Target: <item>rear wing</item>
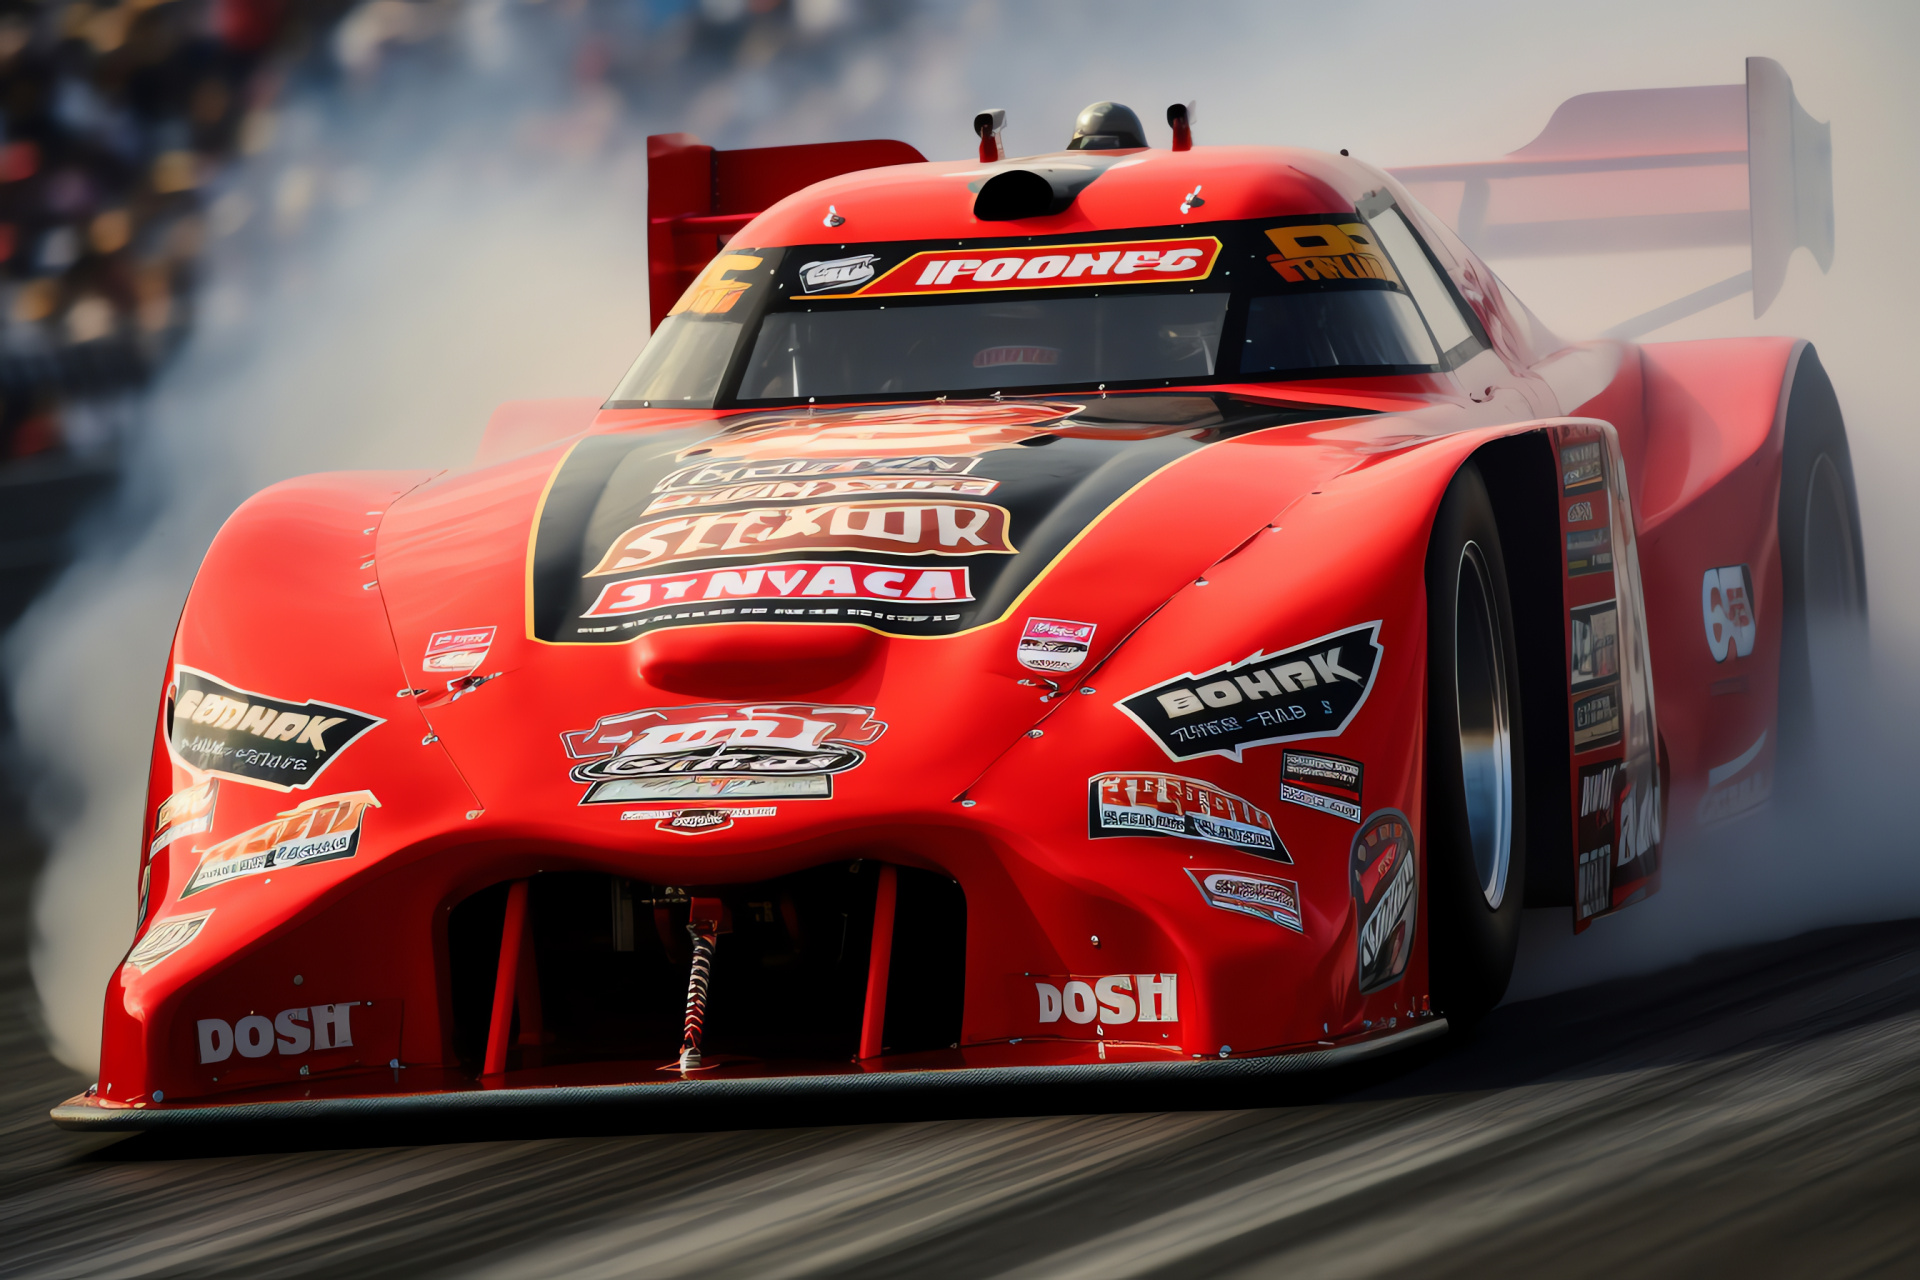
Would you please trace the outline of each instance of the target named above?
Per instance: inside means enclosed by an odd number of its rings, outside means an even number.
[[[1750,291],[1756,318],[1774,301],[1784,283],[1788,259],[1796,247],[1807,247],[1824,273],[1831,266],[1834,244],[1830,124],[1814,121],[1796,100],[1787,72],[1771,58],[1747,58],[1745,84],[1588,93],[1565,100],[1533,142],[1492,162],[1393,168],[1390,172],[1484,258],[1573,255],[1743,244],[1750,246],[1750,270],[1616,326],[1608,336],[1633,337]]]
[[[789,194],[827,178],[862,169],[925,161],[916,149],[899,141],[869,140],[722,151],[702,143],[693,135],[681,133],[648,137],[648,178],[650,327],[655,327],[728,239],[761,212]]]

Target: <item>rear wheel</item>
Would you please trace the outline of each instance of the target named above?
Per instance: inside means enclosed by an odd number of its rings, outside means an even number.
[[[1477,467],[1470,461],[1454,476],[1436,517],[1425,565],[1429,616],[1429,666],[1426,829],[1433,998],[1450,1021],[1471,1024],[1500,1001],[1511,977],[1525,892],[1525,781],[1518,662],[1504,560],[1490,497]]]
[[[1832,386],[1811,347],[1802,350],[1788,394],[1779,521],[1783,587],[1780,692],[1781,781],[1788,786],[1816,786],[1822,745],[1838,738],[1842,717],[1858,707],[1868,663],[1865,573],[1854,481],[1844,426]]]

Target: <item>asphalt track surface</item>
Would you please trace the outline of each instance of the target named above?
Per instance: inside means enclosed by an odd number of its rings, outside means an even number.
[[[548,1117],[499,1128],[276,1129],[208,1137],[76,1135],[53,1128],[45,1111],[84,1083],[46,1056],[33,1016],[23,948],[30,856],[0,847],[0,1276],[670,1277],[1283,1275],[1288,1276],[1920,1276],[1920,921],[1839,929],[1711,957],[1651,978],[1618,982],[1497,1010],[1473,1040],[1320,1079],[1207,1091],[1024,1094],[892,1111],[751,1113]]]

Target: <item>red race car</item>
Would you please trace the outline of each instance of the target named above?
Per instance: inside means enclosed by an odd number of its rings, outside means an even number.
[[[1633,321],[1646,328],[1748,287],[1764,306],[1797,244],[1831,257],[1826,141],[1775,64],[1754,60],[1747,85],[1583,96],[1565,103],[1536,142],[1501,161],[1389,173],[1347,156],[1268,147],[1195,147],[1183,108],[1160,150],[1125,106],[1088,107],[1063,152],[1005,159],[999,112],[978,117],[979,159],[931,164],[903,144],[871,141],[721,153],[681,134],[652,140],[652,339],[609,401],[507,405],[467,471],[320,474],[274,486],[240,507],[209,550],[179,625],[154,737],[137,934],[107,993],[100,1083],[53,1112],[64,1126],[130,1128],[308,1115],[926,1088],[1007,1080],[1201,1077],[1326,1066],[1417,1042],[1491,1009],[1509,982],[1523,906],[1564,906],[1575,930],[1656,890],[1666,834],[1759,806],[1811,736],[1817,688],[1864,617],[1864,571],[1847,444],[1833,389],[1807,343],[1771,338],[1638,345],[1553,338],[1428,204],[1444,207],[1476,243],[1543,250],[1750,242],[1752,273]]]

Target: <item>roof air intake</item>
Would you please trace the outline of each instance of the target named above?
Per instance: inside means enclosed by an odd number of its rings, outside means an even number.
[[[1071,205],[1082,183],[1067,183],[1046,173],[1026,169],[1010,169],[993,175],[980,188],[974,204],[974,217],[984,221],[1006,221],[1059,214]]]

